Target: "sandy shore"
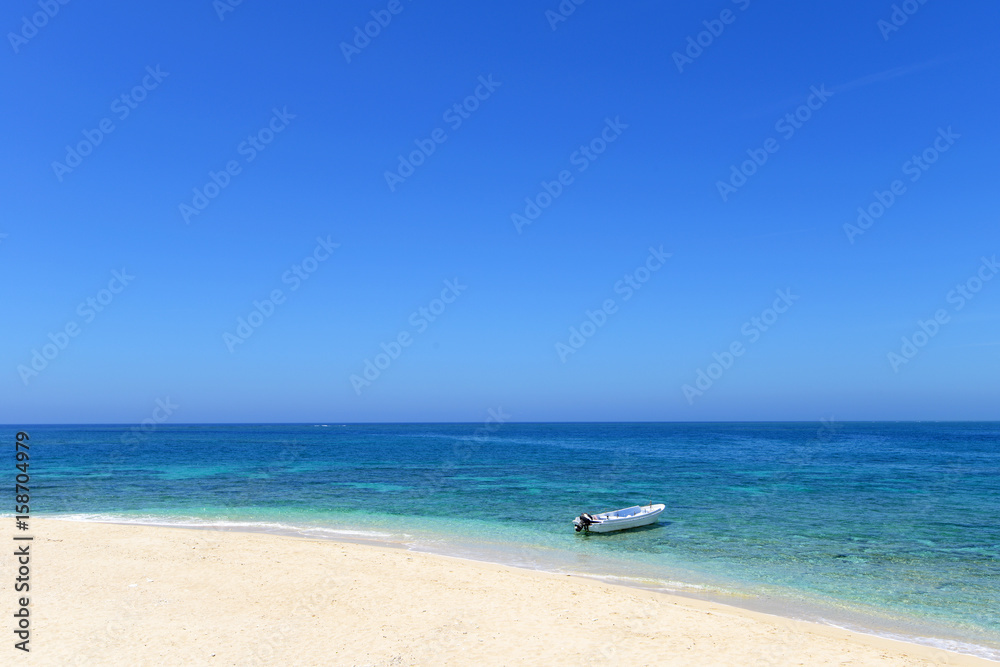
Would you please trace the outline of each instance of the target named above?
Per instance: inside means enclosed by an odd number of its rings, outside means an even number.
[[[13,549],[4,548],[0,608],[6,621],[0,664],[61,665],[581,665],[630,667],[644,665],[998,665],[975,658],[724,606],[611,585],[577,577],[541,573],[387,548],[259,534],[100,524],[33,519],[31,525],[31,655],[14,649],[10,617],[15,608]],[[5,545],[13,545],[13,520],[4,520],[0,535]]]

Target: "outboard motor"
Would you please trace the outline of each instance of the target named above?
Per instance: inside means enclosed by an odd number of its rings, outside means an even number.
[[[576,524],[576,532],[584,531],[589,532],[589,526],[595,522],[592,516],[586,513],[582,513],[578,518]]]

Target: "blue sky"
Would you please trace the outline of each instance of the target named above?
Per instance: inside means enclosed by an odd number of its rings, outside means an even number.
[[[1000,251],[1000,208],[996,196],[998,129],[996,3],[841,2],[562,3],[555,2],[443,5],[418,1],[268,4],[200,1],[60,5],[16,0],[0,12],[7,43],[0,64],[6,91],[1,231],[0,423],[138,423],[169,397],[172,422],[482,421],[498,407],[514,421],[639,420],[1000,419],[1000,281],[990,260]],[[854,230],[860,207],[880,214]]]

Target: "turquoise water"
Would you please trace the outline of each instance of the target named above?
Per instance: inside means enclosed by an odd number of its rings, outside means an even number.
[[[77,518],[262,530],[398,544],[408,548],[557,571],[581,573],[911,639],[1000,660],[1000,423],[735,423],[731,424],[505,424],[487,432],[476,425],[309,425],[163,426],[138,436],[126,427],[31,427],[33,511]],[[577,514],[661,501],[667,505],[659,525],[616,534],[577,535],[569,521]]]

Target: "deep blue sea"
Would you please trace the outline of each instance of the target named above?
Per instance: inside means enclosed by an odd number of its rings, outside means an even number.
[[[32,512],[79,519],[261,530],[394,544],[413,549],[548,570],[577,573],[908,639],[1000,659],[1000,423],[782,423],[643,424],[472,424],[378,425],[161,425],[147,432],[124,426],[35,426],[31,433]],[[577,515],[651,502],[667,504],[659,525],[613,534],[576,534],[570,520]]]

